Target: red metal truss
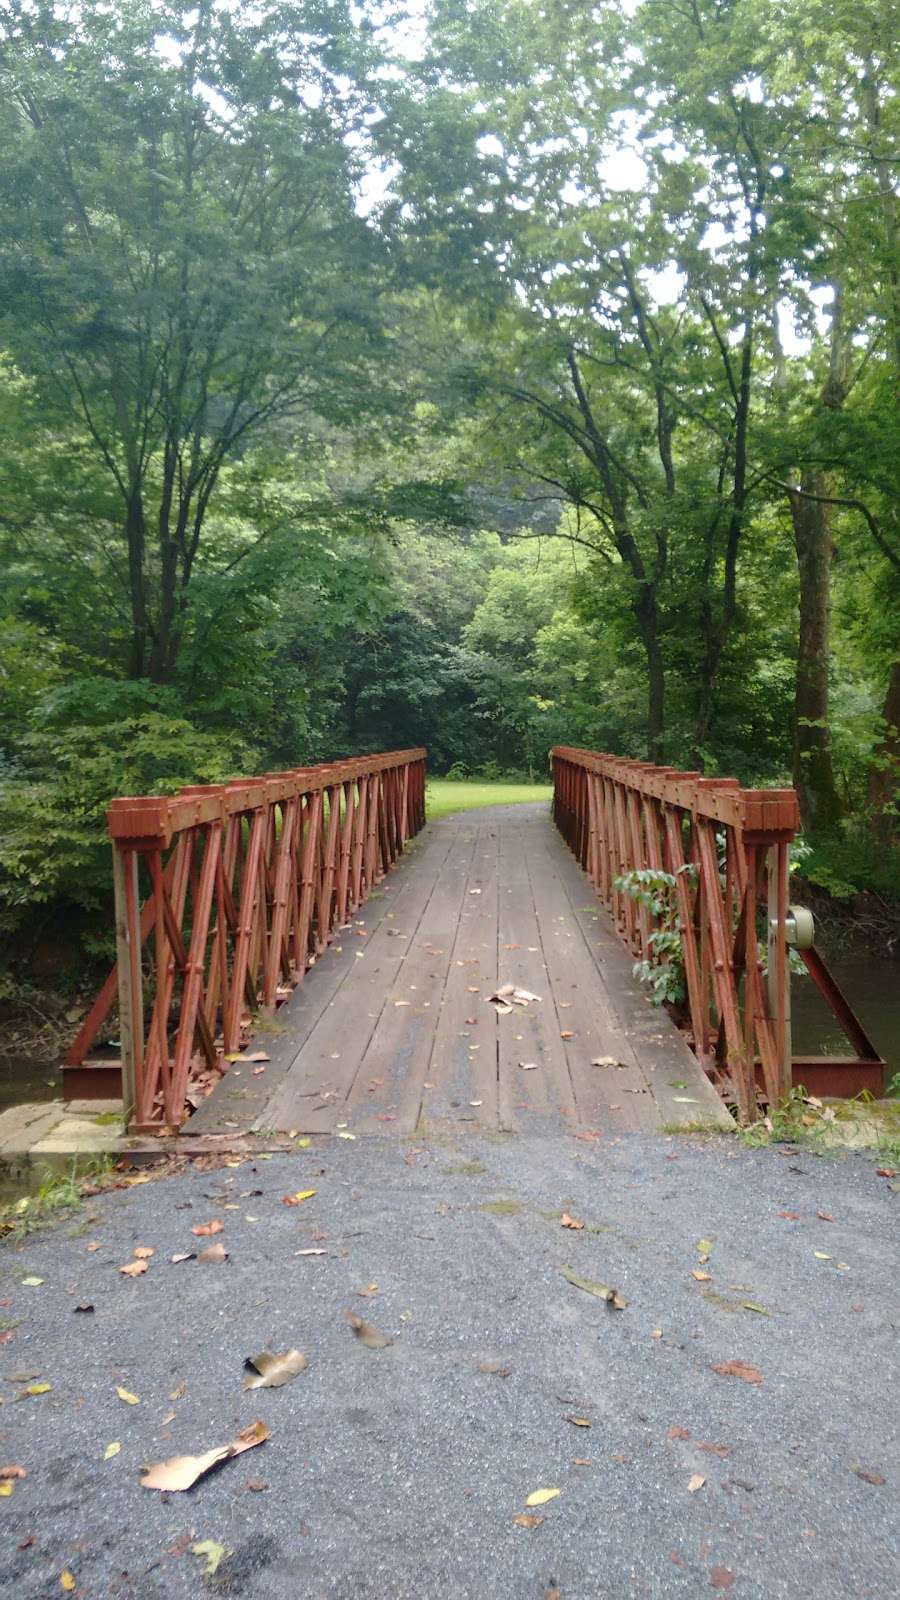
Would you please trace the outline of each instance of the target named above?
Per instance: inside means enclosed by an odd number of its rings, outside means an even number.
[[[191,1082],[240,1048],[257,1008],[275,1008],[396,861],[406,842],[425,824],[425,749],[416,748],[239,780],[223,785],[183,788],[177,795],[114,799],[108,813],[116,893],[117,960],[67,1056],[66,1066],[80,1066],[118,997],[124,1108],[133,1133],[178,1128],[190,1113]]]
[[[793,789],[743,789],[735,779],[715,778],[567,747],[552,750],[555,822],[610,911],[621,937],[638,958],[653,965],[658,960],[651,938],[663,921],[616,884],[632,871],[658,869],[672,876],[686,992],[685,1013],[693,1048],[714,1081],[734,1099],[742,1122],[758,1115],[759,1088],[770,1107],[781,1103],[803,1065],[791,1058],[788,945],[788,847],[799,826],[799,807]],[[848,1066],[859,1068],[857,1088],[870,1087],[883,1064],[815,950],[801,952],[812,978],[860,1052],[854,1063],[842,1059],[839,1092],[846,1092]],[[763,912],[768,969],[764,977],[757,923]],[[821,1089],[828,1071],[818,1062],[817,1086]]]

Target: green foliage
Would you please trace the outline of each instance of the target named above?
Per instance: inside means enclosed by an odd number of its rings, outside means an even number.
[[[678,914],[676,893],[677,877],[660,869],[647,868],[633,870],[615,878],[616,891],[626,894],[645,910],[651,920],[651,929],[648,938],[652,958],[635,962],[633,975],[647,985],[654,1004],[669,1003],[677,1007],[685,1001],[686,993],[681,923]],[[691,862],[680,870],[690,877],[697,871]]]

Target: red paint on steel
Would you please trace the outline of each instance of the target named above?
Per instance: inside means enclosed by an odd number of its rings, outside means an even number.
[[[425,750],[418,748],[351,759],[208,787],[192,786],[171,797],[147,796],[115,798],[108,811],[109,835],[125,866],[123,918],[128,948],[128,972],[111,971],[67,1057],[67,1066],[79,1069],[119,995],[127,996],[131,1018],[142,1018],[144,989],[149,990],[148,1022],[131,1041],[128,1066],[135,1089],[131,1131],[148,1132],[179,1127],[189,1113],[192,1088],[199,1076],[227,1067],[224,1058],[246,1042],[254,1010],[278,1004],[397,860],[406,841],[424,826]],[[140,907],[131,862],[136,858],[149,894]]]
[[[800,824],[797,797],[792,789],[743,789],[735,778],[715,778],[568,747],[552,750],[555,822],[608,908],[621,937],[642,961],[654,959],[654,916],[648,907],[616,887],[616,880],[635,870],[661,869],[674,877],[686,992],[684,1010],[696,1054],[711,1076],[736,1103],[742,1122],[758,1115],[760,1093],[770,1105],[779,1104],[804,1067],[836,1095],[882,1084],[883,1063],[816,950],[801,952],[810,974],[860,1054],[833,1064],[788,1059],[787,980],[788,847]],[[766,985],[759,957],[758,910],[766,909],[771,889],[774,908],[771,982]]]

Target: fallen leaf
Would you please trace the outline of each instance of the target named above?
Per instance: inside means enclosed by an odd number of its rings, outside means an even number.
[[[271,1056],[265,1052],[261,1051],[257,1051],[244,1057],[248,1063],[263,1062],[270,1062]]]
[[[117,1384],[116,1389],[116,1394],[122,1401],[132,1406],[140,1404],[140,1398]]]
[[[573,1458],[573,1464],[580,1467],[587,1466],[592,1464],[592,1458]]]
[[[294,1252],[294,1256],[321,1256],[327,1254],[325,1248],[305,1248]]]
[[[23,1479],[28,1475],[26,1469],[19,1465],[15,1464],[11,1464],[4,1466],[0,1466],[0,1482]]]
[[[22,1279],[21,1281],[24,1286],[39,1286],[45,1282],[41,1277],[33,1276],[29,1276]]]
[[[877,1175],[887,1178],[891,1178],[897,1175],[897,1170],[884,1167],[875,1168]]]
[[[112,1442],[104,1449],[103,1459],[108,1460],[118,1455],[121,1449],[121,1442]]]
[[[733,1360],[712,1365],[712,1370],[722,1375],[733,1377],[754,1385],[762,1384],[763,1376],[759,1369],[752,1365],[741,1360]]]
[[[732,1570],[722,1566],[715,1566],[710,1571],[710,1584],[713,1589],[723,1591],[731,1588],[735,1581],[735,1576]]]
[[[101,1247],[100,1242],[92,1241],[87,1244],[85,1248],[87,1252],[92,1253],[98,1251]]]
[[[563,1040],[570,1040],[576,1036],[572,1030],[564,1030],[560,1032],[560,1038]]]
[[[835,1222],[835,1218],[830,1212],[819,1209],[816,1214],[819,1219],[826,1222],[833,1223]]]
[[[511,1374],[512,1368],[509,1366],[503,1366],[497,1363],[486,1362],[479,1364],[478,1370],[483,1373],[498,1376],[502,1378],[506,1378]]]
[[[12,1481],[0,1481],[0,1497],[12,1497],[14,1486]]]
[[[148,1467],[140,1480],[142,1487],[169,1492],[179,1492],[187,1490],[202,1476],[221,1461],[235,1456],[269,1438],[269,1430],[262,1421],[250,1423],[229,1445],[212,1449],[201,1455],[174,1457]]]
[[[93,1303],[82,1303],[73,1307],[73,1312],[86,1314],[93,1313],[95,1309]]]
[[[146,1260],[134,1260],[118,1268],[120,1273],[132,1277],[136,1277],[147,1272],[148,1268]]]
[[[793,1221],[800,1220],[799,1214],[795,1212],[787,1210],[782,1210],[778,1212],[778,1216],[784,1219]]]
[[[567,1266],[560,1270],[569,1283],[603,1300],[617,1309],[623,1309],[629,1304],[617,1289],[603,1283],[590,1280],[582,1277]]]
[[[51,1391],[52,1385],[43,1381],[42,1383],[34,1383],[30,1384],[25,1388],[24,1393],[30,1396],[38,1396]]]
[[[627,1064],[611,1056],[600,1056],[592,1059],[591,1064],[593,1066],[607,1068],[622,1068],[627,1070]]]
[[[287,1194],[282,1197],[282,1203],[288,1206],[297,1206],[313,1196],[318,1192],[314,1189],[307,1189],[309,1190],[298,1191],[293,1194]]]
[[[267,1481],[257,1478],[247,1480],[245,1485],[246,1489],[252,1492],[262,1492],[268,1489],[268,1485]]]
[[[583,1230],[585,1226],[583,1221],[573,1218],[566,1211],[561,1215],[560,1222],[562,1227],[578,1231]]]
[[[829,1254],[819,1251],[814,1251],[813,1253],[816,1259],[824,1261],[828,1261],[832,1259]]]
[[[770,1315],[767,1309],[759,1303],[744,1300],[741,1304],[743,1309],[766,1316]]]
[[[191,1228],[191,1232],[196,1236],[205,1237],[216,1235],[224,1230],[224,1225],[222,1221],[218,1219],[214,1219],[206,1224],[196,1225]]]
[[[369,1298],[379,1294],[379,1289],[377,1283],[371,1282],[356,1293],[361,1297],[365,1297]]]
[[[560,1488],[556,1487],[550,1488],[540,1488],[532,1492],[526,1497],[525,1504],[530,1507],[539,1506],[543,1505],[560,1496],[561,1492]]]
[[[138,1246],[134,1248],[133,1253],[134,1258],[141,1260],[147,1260],[155,1254],[155,1249],[151,1247]]]
[[[686,1440],[691,1438],[690,1431],[680,1425],[673,1425],[668,1428],[666,1436],[669,1440]]]
[[[361,1318],[348,1307],[344,1312],[344,1316],[358,1340],[369,1349],[380,1349],[385,1348],[393,1343],[393,1338],[383,1334],[370,1323]]]
[[[586,1418],[573,1415],[566,1415],[565,1420],[572,1425],[583,1428],[591,1428],[591,1421]]]
[[[196,1259],[196,1252],[177,1252],[170,1258],[171,1264],[178,1264],[187,1260]]]
[[[70,1569],[64,1569],[60,1576],[60,1584],[62,1589],[66,1592],[72,1592],[76,1587],[76,1580]]]
[[[691,1276],[698,1281],[710,1281],[712,1277],[711,1273],[698,1269],[692,1269]]]
[[[250,1370],[243,1380],[242,1386],[245,1390],[263,1387],[269,1388],[283,1386],[308,1367],[308,1358],[295,1348],[278,1355],[263,1351],[254,1357],[246,1358],[244,1365]]]
[[[698,1474],[693,1474],[688,1483],[687,1487],[688,1493],[694,1493],[703,1487],[706,1481],[705,1476]]]
[[[181,1381],[170,1393],[168,1398],[172,1401],[176,1401],[184,1397],[187,1391],[187,1385],[185,1381]]]
[[[231,1552],[218,1542],[211,1540],[202,1540],[189,1545],[191,1552],[197,1556],[206,1558],[205,1576],[211,1576],[215,1574],[220,1564]]]
[[[349,1131],[345,1130],[338,1130],[336,1136],[341,1139],[345,1140],[356,1141],[356,1135]]]
[[[228,1252],[221,1243],[217,1243],[204,1249],[198,1253],[197,1258],[198,1262],[203,1262],[213,1264],[219,1264],[225,1262],[228,1258]]]
[[[175,1419],[176,1413],[174,1410],[170,1410],[161,1420],[161,1426],[166,1427]]]
[[[545,1519],[544,1516],[525,1513],[520,1513],[513,1516],[513,1523],[519,1527],[528,1528],[532,1528],[542,1524]]]
[[[854,1465],[851,1469],[860,1479],[874,1486],[880,1486],[884,1485],[886,1481],[883,1475],[877,1472],[859,1465]]]
[[[521,1070],[529,1071],[530,1070],[537,1070],[539,1064],[531,1062],[519,1062],[518,1064]]]
[[[662,1329],[656,1328],[651,1331],[650,1337],[655,1340],[662,1339]]]

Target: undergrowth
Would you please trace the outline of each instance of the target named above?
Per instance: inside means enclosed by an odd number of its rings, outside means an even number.
[[[70,1170],[64,1173],[45,1168],[36,1192],[0,1208],[0,1234],[16,1241],[52,1223],[66,1212],[77,1209],[86,1195],[92,1196],[113,1180],[114,1170],[112,1159],[106,1156],[73,1157]]]

